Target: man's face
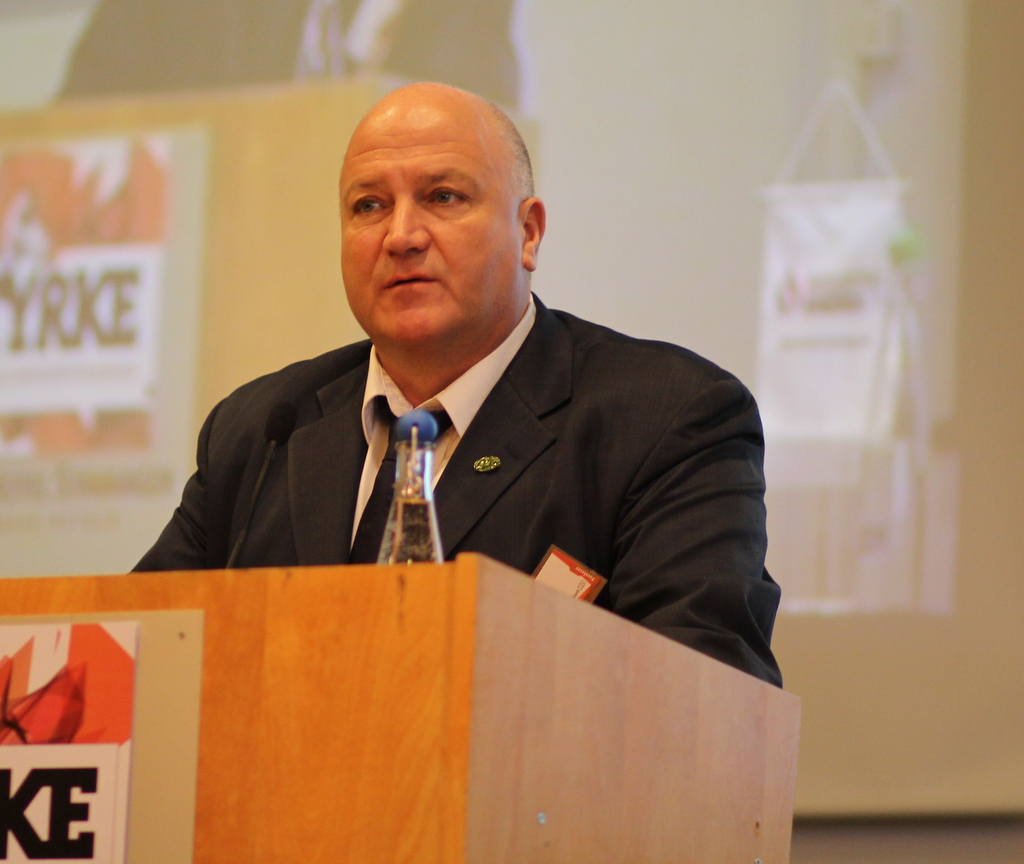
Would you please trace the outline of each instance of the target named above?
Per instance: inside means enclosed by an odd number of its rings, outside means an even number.
[[[536,250],[543,227],[543,208],[535,198],[521,203],[512,188],[510,155],[492,123],[464,96],[412,87],[393,94],[359,125],[348,148],[341,176],[342,271],[348,300],[356,319],[373,340],[383,361],[389,352],[445,358],[450,363],[472,365],[500,343],[514,327],[525,310],[529,288],[528,271],[534,269]],[[540,207],[540,229],[530,213]]]

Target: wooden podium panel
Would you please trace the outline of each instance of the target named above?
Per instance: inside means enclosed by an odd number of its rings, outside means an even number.
[[[195,862],[361,862],[679,862],[788,861],[799,715],[799,699],[606,612],[552,592],[524,576],[480,556],[461,556],[455,563],[385,568],[362,566],[0,580],[0,607],[6,615],[65,614],[165,609],[204,609],[206,622],[195,837]]]
[[[466,860],[476,862],[726,862],[788,862],[799,725],[799,698],[612,614],[551,592],[529,581],[508,579],[495,563],[482,559],[478,590]]]

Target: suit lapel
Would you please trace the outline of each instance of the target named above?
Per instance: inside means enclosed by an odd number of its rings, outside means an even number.
[[[435,495],[440,534],[446,554],[457,546],[469,531],[498,498],[555,439],[520,400],[506,379],[502,378],[495,386],[456,448],[438,483]],[[496,456],[502,461],[498,469],[486,472],[475,471],[473,464],[483,456]]]
[[[569,400],[571,395],[572,341],[565,326],[537,300],[537,319],[526,341],[483,404],[456,448],[438,484],[435,496],[440,532],[446,555],[456,547],[493,504],[557,438],[543,423],[542,418]],[[497,456],[502,462],[498,469],[485,472],[474,470],[474,463],[483,456]]]
[[[355,505],[362,468],[367,448],[361,423],[361,407],[368,365],[364,362],[318,391],[317,397],[324,414],[322,418],[297,430],[288,443],[289,455],[288,471],[289,499],[298,563],[304,565],[348,562]]]
[[[573,342],[566,326],[537,299],[537,319],[524,344],[485,401],[452,456],[438,484],[436,498],[440,532],[445,551],[454,549],[500,496],[557,438],[543,423],[543,418],[571,399]],[[366,449],[360,414],[368,364],[365,360],[317,392],[323,417],[295,431],[288,444],[288,474],[289,500],[298,564],[348,563],[355,505]],[[502,467],[490,472],[477,472],[472,465],[482,456],[499,456]]]

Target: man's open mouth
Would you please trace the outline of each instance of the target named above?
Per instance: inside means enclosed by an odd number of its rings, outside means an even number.
[[[411,276],[406,278],[396,279],[389,283],[387,287],[391,288],[405,285],[429,282],[434,280],[424,276]]]

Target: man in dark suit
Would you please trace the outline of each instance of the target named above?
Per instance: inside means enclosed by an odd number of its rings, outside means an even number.
[[[446,558],[467,551],[479,551],[529,573],[553,543],[610,580],[597,604],[773,683],[782,683],[769,643],[780,592],[763,568],[765,549],[761,428],[754,400],[736,378],[680,347],[632,339],[545,307],[529,293],[545,222],[544,205],[533,194],[528,158],[514,127],[496,108],[472,95],[440,85],[411,85],[387,96],[357,127],[346,153],[341,179],[343,274],[350,307],[372,341],[349,346],[246,384],[214,408],[200,435],[197,469],[170,524],[136,569],[223,567],[243,521],[265,448],[263,425],[271,408],[285,399],[298,409],[296,430],[267,474],[239,566],[346,563],[387,444],[389,418],[417,405],[447,411],[453,424],[438,442],[437,510]],[[481,457],[498,457],[498,468],[481,472]]]

